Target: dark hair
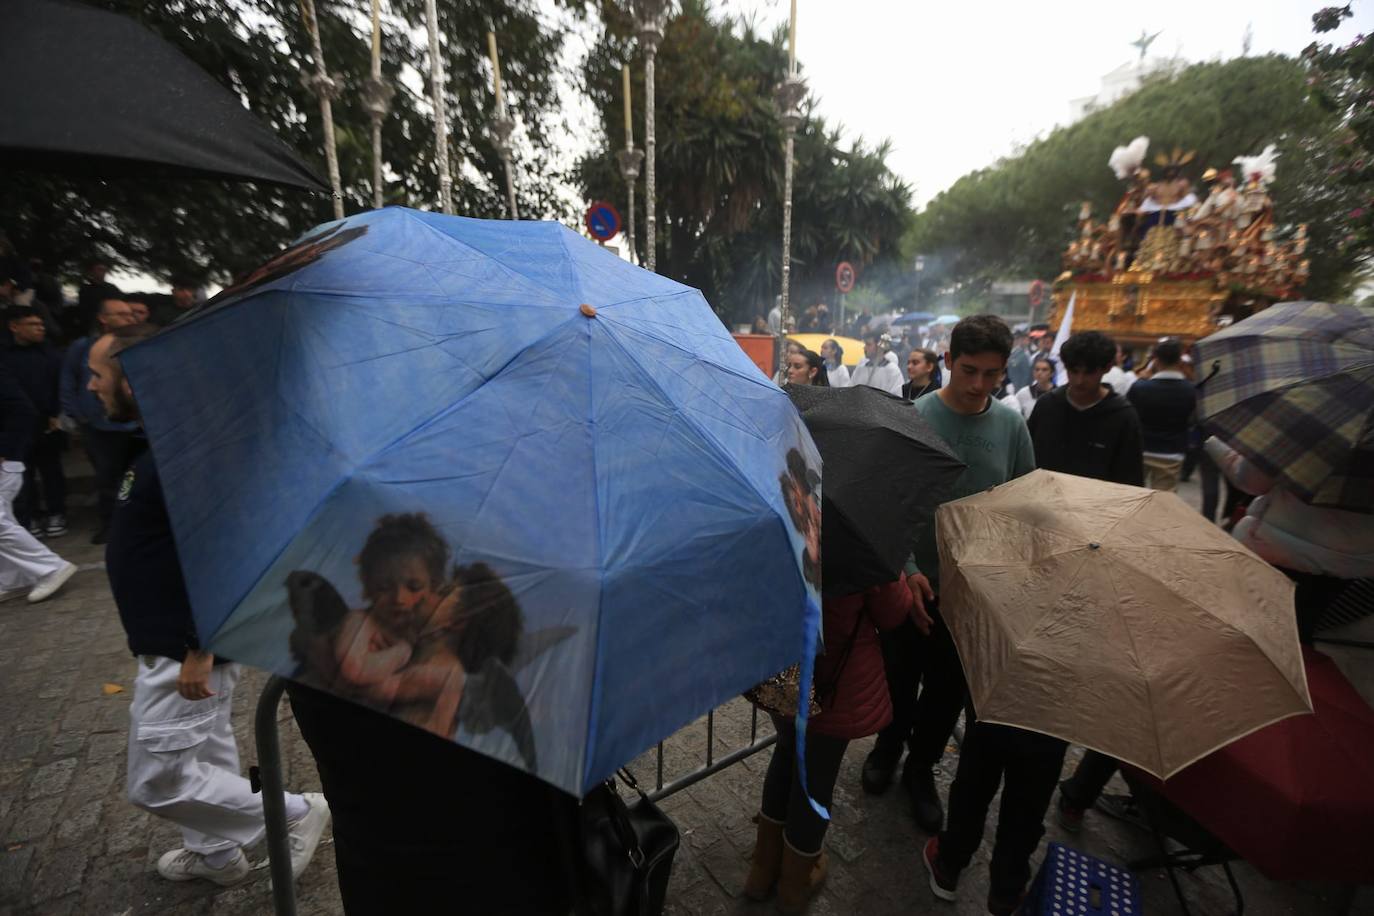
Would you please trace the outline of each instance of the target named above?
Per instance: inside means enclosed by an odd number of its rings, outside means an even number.
[[[430,577],[432,587],[437,590],[443,581],[449,557],[449,547],[424,513],[387,514],[380,518],[375,529],[370,533],[358,558],[359,574],[366,594],[370,588],[369,584],[384,565],[402,557],[417,557],[422,560]]]
[[[460,598],[460,613],[465,621],[454,649],[467,672],[478,672],[488,659],[495,658],[508,665],[513,661],[523,630],[523,616],[517,601],[507,585],[487,564],[480,562],[469,565],[455,567],[454,580],[462,590]]]
[[[1181,344],[1177,339],[1170,338],[1160,341],[1154,348],[1154,356],[1159,365],[1177,365],[1182,361],[1183,351]]]
[[[1004,360],[1009,358],[1013,344],[1010,330],[1004,321],[997,316],[984,314],[968,317],[961,320],[955,325],[950,335],[949,349],[951,360],[956,360],[961,356],[992,352],[999,354]]]
[[[817,369],[817,374],[810,384],[817,386],[829,387],[827,372],[824,359],[816,352],[803,348],[800,354],[806,361],[809,369]]]
[[[1071,335],[1060,348],[1060,358],[1067,369],[1082,371],[1108,370],[1115,363],[1116,347],[1115,342],[1108,336],[1096,331],[1085,331]]]
[[[842,363],[844,350],[833,338],[829,338],[823,342],[822,347],[826,343],[831,344],[834,351],[837,363]]]
[[[1057,367],[1053,358],[1047,355],[1042,355],[1036,357],[1032,362],[1032,370],[1038,363],[1045,363],[1050,367],[1052,372],[1056,371]]]
[[[915,351],[920,353],[925,361],[932,366],[932,369],[938,370],[939,355],[935,350],[931,349],[922,348]]]
[[[41,317],[36,309],[31,306],[21,305],[10,305],[5,311],[5,318],[7,322],[12,322],[34,317]]]

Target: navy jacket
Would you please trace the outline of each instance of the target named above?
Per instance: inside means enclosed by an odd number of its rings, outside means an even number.
[[[61,357],[57,350],[45,342],[26,346],[12,345],[3,353],[3,359],[13,376],[36,410],[41,420],[58,416],[61,411],[58,392],[61,367]]]
[[[111,520],[106,556],[107,573],[118,612],[133,655],[156,655],[182,662],[187,649],[200,649],[168,513],[152,453],[146,451],[126,473]]]
[[[0,360],[0,458],[11,461],[25,461],[32,446],[38,415],[31,402],[4,363]]]
[[[1196,408],[1196,391],[1192,383],[1185,378],[1156,377],[1138,381],[1130,387],[1127,396],[1139,416],[1143,430],[1145,451],[1158,454],[1182,454],[1188,450],[1188,431]]]

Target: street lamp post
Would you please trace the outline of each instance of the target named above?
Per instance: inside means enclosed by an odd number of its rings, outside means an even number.
[[[655,64],[657,49],[662,39],[670,7],[670,0],[634,0],[635,23],[641,47],[645,55],[645,154],[646,266],[651,271],[656,270],[656,174],[655,170],[656,150],[655,123]]]
[[[328,74],[323,58],[322,47],[313,0],[301,0],[301,10],[311,42],[314,61],[314,74],[303,79],[306,86],[317,95],[321,114],[327,167],[332,193],[334,217],[342,220],[344,213],[334,127],[332,119],[332,100],[338,93],[338,86]]]
[[[372,0],[371,6],[372,20],[372,46],[371,73],[363,88],[363,103],[371,122],[371,139],[373,166],[373,209],[381,209],[384,201],[382,150],[381,143],[381,125],[388,111],[395,88],[381,79],[381,47],[380,0]]]

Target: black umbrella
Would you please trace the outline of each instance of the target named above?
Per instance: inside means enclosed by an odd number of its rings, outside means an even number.
[[[965,466],[909,402],[867,386],[839,388],[788,385],[787,390],[809,430],[823,460],[822,509],[822,582],[825,593],[844,594],[896,580],[913,545],[925,526],[933,524],[935,508],[948,497],[948,491]]]
[[[4,49],[0,59],[0,170],[38,170],[94,177],[214,177],[265,182],[328,192],[328,185],[228,91],[170,44],[129,18],[64,0],[3,0]]]

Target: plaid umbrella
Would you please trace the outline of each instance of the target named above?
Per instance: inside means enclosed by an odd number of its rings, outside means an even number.
[[[1359,307],[1313,302],[1294,302],[1275,305],[1197,343],[1203,380],[1199,387],[1198,414],[1211,430],[1257,466],[1312,504],[1374,512],[1374,312]]]

